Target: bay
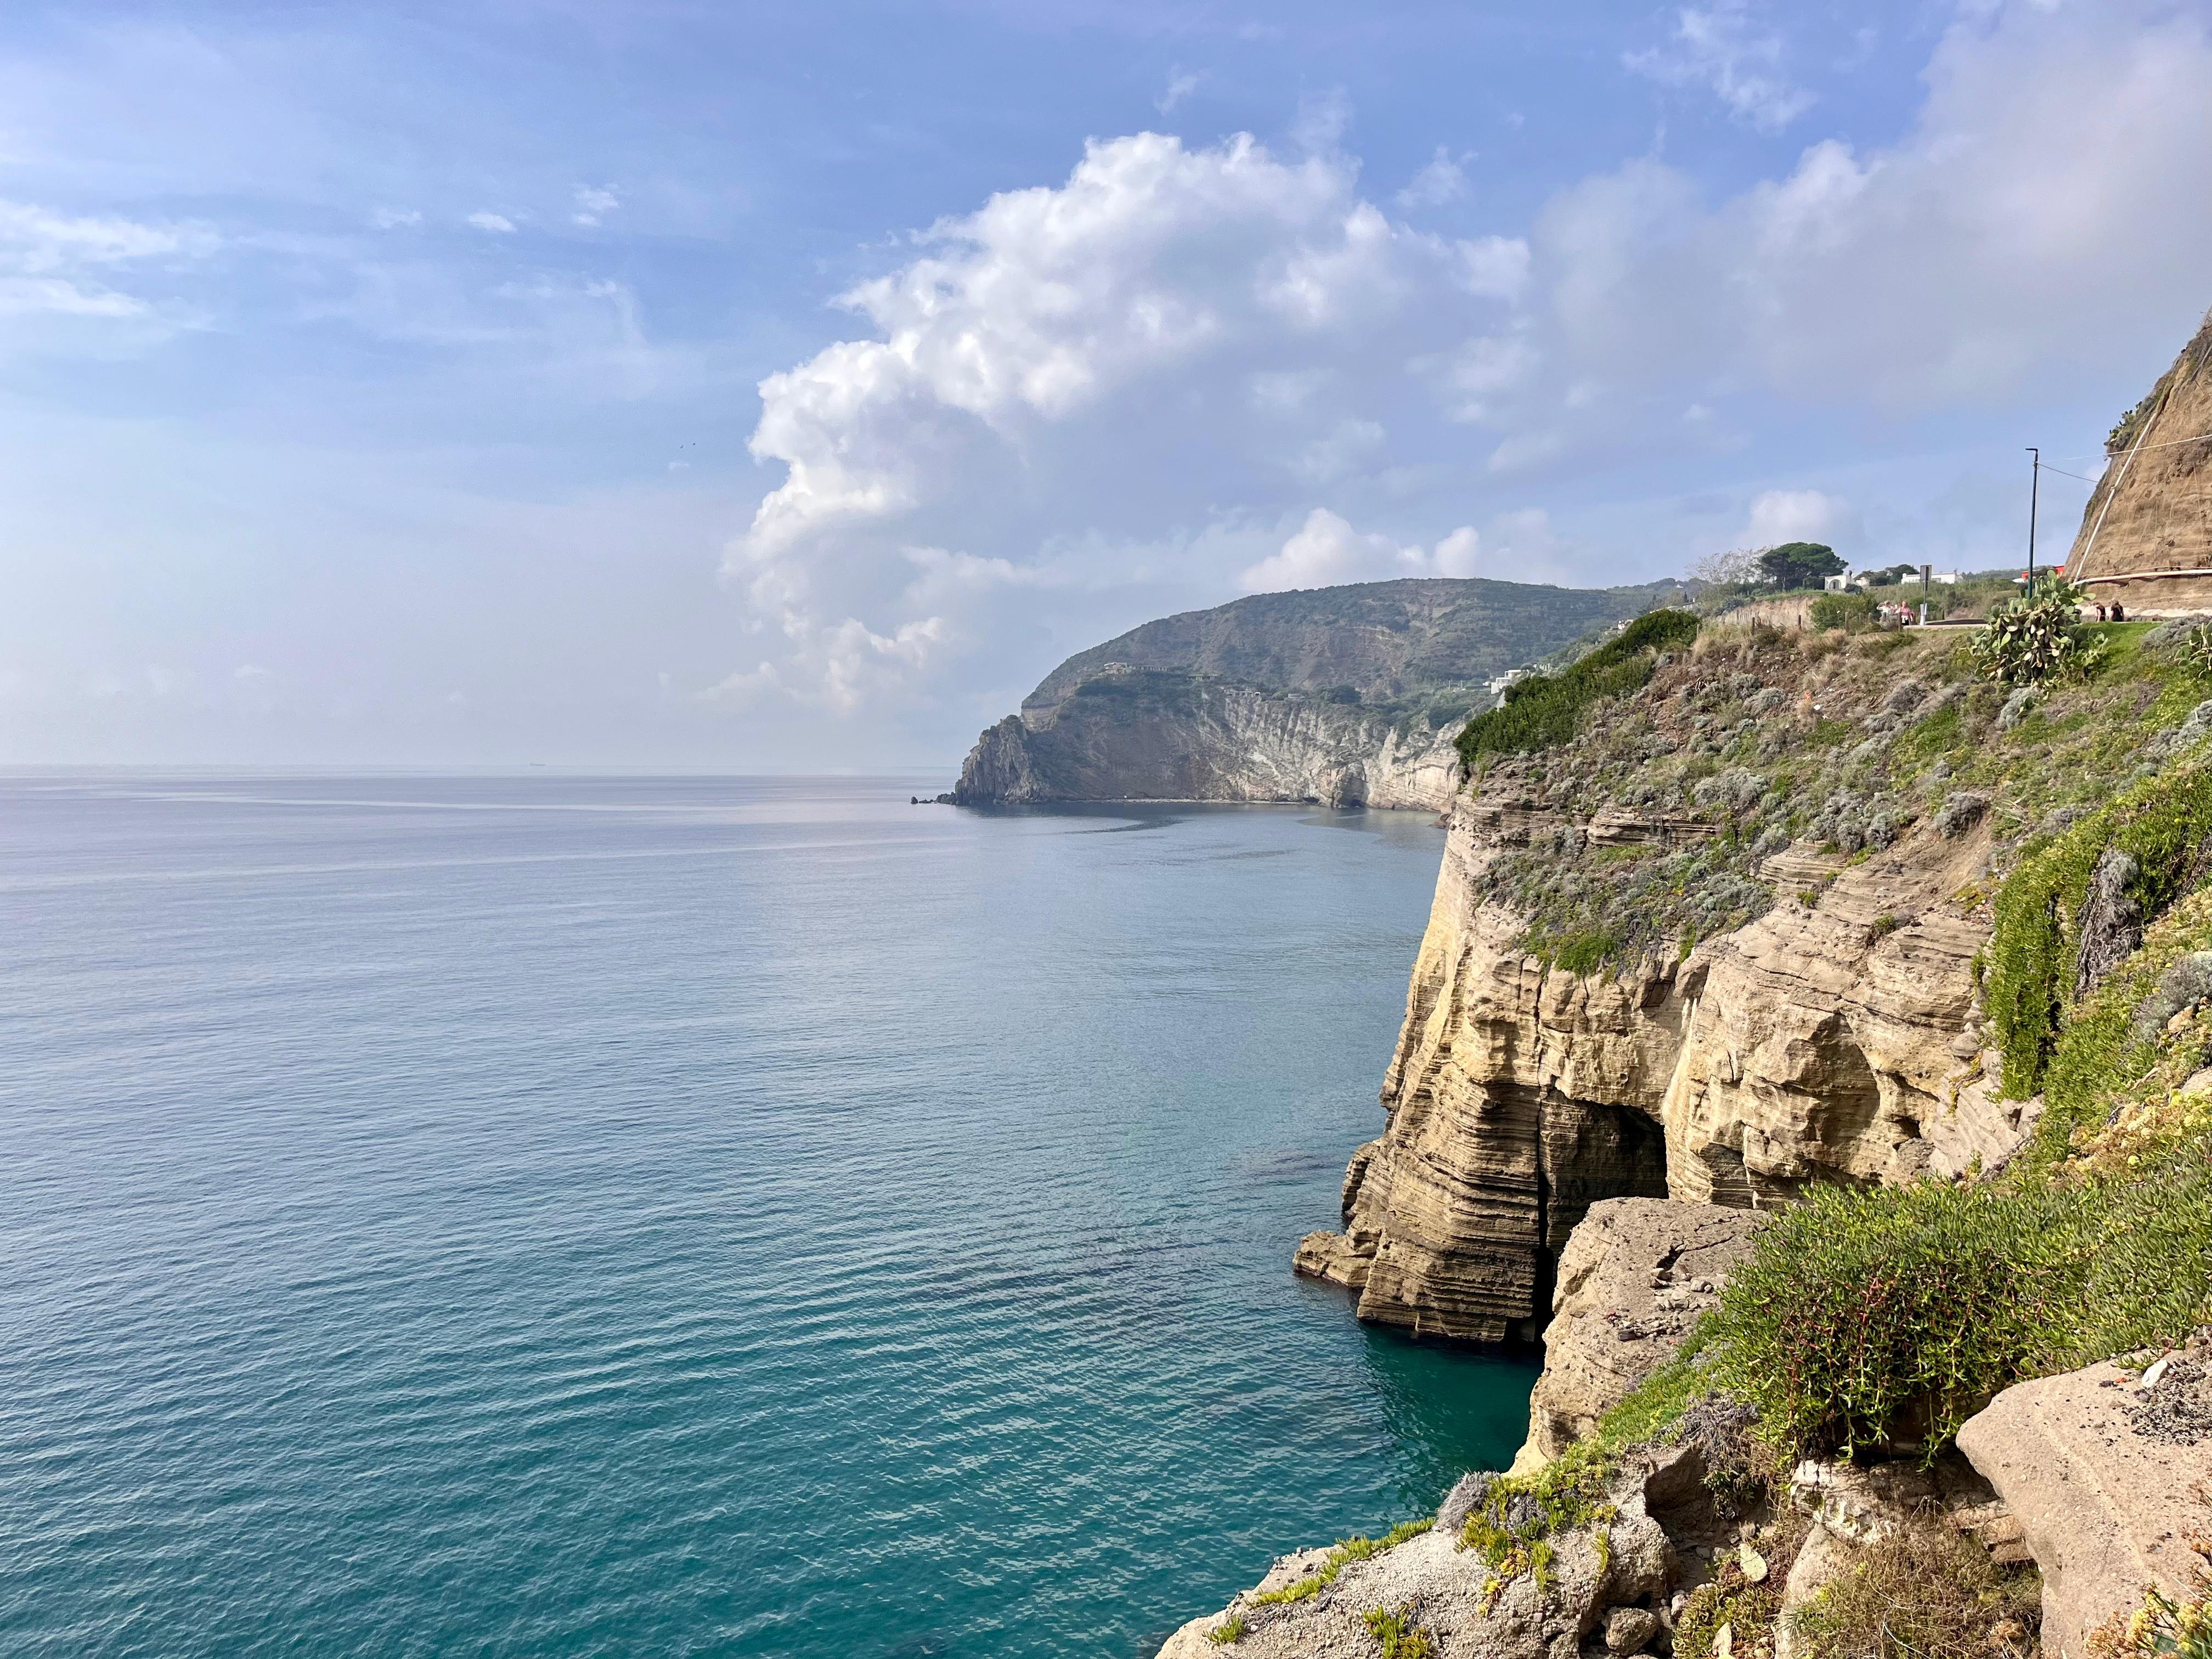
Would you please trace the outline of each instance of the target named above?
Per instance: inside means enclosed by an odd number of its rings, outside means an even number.
[[[1273,1554],[1424,1511],[1462,1469],[1505,1462],[1524,1428],[1530,1364],[1363,1328],[1340,1293],[1289,1275],[1295,1238],[1333,1221],[1345,1157],[1381,1127],[1376,1103],[1442,844],[1421,815],[1172,807],[981,814],[907,804],[925,780],[103,775],[0,778],[0,1647],[15,1655],[1146,1655],[1168,1630],[1258,1577]]]

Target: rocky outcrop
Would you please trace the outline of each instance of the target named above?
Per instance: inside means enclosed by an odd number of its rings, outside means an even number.
[[[2151,1585],[2182,1600],[2190,1596],[2198,1560],[2190,1540],[2212,1535],[2212,1344],[2201,1336],[2189,1353],[2137,1372],[2110,1363],[2009,1388],[1961,1428],[1958,1445],[2017,1518],[2044,1579],[2043,1642],[2049,1655],[2084,1656],[2090,1633],[2141,1607]]]
[[[1560,1256],[1551,1322],[1544,1332],[1546,1361],[1532,1395],[1529,1436],[1512,1468],[1516,1474],[1540,1467],[1595,1430],[1601,1416],[1674,1352],[1699,1316],[1716,1304],[1730,1272],[1748,1253],[1765,1218],[1738,1209],[1629,1197],[1593,1205]]]
[[[1984,831],[1954,841],[1927,832],[1858,866],[1796,851],[1769,860],[1764,872],[1784,899],[1759,921],[1703,947],[1681,975],[1687,1009],[1681,1058],[1658,1109],[1666,1125],[1669,1192],[1676,1198],[1742,1206],[1787,1201],[1816,1179],[1873,1184],[1946,1170],[1946,1146],[1973,1141],[1973,1129],[1931,1139],[1929,1127],[1965,1111],[1977,1129],[1992,1117],[2017,1136],[2019,1109],[1966,1090],[1978,1078],[1972,959],[1988,938],[1986,922],[1963,915],[1949,900],[1979,871],[1988,851]]]
[[[1009,717],[985,732],[966,763],[951,797],[961,805],[1015,805],[1083,800],[1310,802],[1336,807],[1376,806],[1442,810],[1455,788],[1458,768],[1453,731],[1378,714],[1358,706],[1113,665],[1042,710]]]
[[[1279,1559],[1261,1583],[1219,1611],[1186,1624],[1161,1648],[1158,1659],[1211,1659],[1230,1650],[1244,1659],[1364,1659],[1378,1650],[1367,1615],[1376,1609],[1398,1615],[1428,1634],[1438,1659],[1575,1659],[1588,1642],[1623,1655],[1643,1650],[1663,1628],[1657,1608],[1682,1575],[1681,1564],[1646,1501],[1654,1468],[1644,1464],[1625,1469],[1609,1494],[1619,1512],[1602,1529],[1587,1528],[1554,1535],[1554,1554],[1541,1578],[1528,1570],[1502,1573],[1455,1537],[1456,1527],[1438,1526],[1369,1559],[1343,1562],[1330,1582],[1310,1596],[1289,1602],[1265,1599],[1324,1572],[1331,1553],[1315,1549]],[[1233,1620],[1243,1625],[1232,1650],[1209,1638]]]
[[[1790,1199],[1814,1178],[1870,1182],[1995,1162],[2019,1143],[2033,1120],[1983,1082],[1970,963],[1987,929],[1951,902],[1986,859],[1985,830],[1952,839],[1925,831],[1856,866],[1800,848],[1769,859],[1763,872],[1783,900],[1760,921],[1705,944],[1682,963],[1653,957],[1631,970],[1576,976],[1519,951],[1522,918],[1481,899],[1478,876],[1498,850],[1557,833],[1680,842],[1709,828],[1662,818],[1574,824],[1527,800],[1480,797],[1455,807],[1429,926],[1413,975],[1407,1017],[1382,1090],[1386,1132],[1356,1154],[1345,1182],[1340,1232],[1310,1236],[1298,1249],[1299,1268],[1357,1291],[1361,1317],[1432,1334],[1489,1340],[1534,1339],[1550,1307],[1556,1257],[1592,1203],[1635,1195],[1753,1209]]]

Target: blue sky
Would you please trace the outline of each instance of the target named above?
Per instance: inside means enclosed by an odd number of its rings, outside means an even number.
[[[615,764],[771,771],[949,764],[1060,657],[1146,617],[1270,588],[1427,573],[1593,584],[1673,574],[1723,549],[1814,533],[1857,559],[2001,564],[2020,554],[2023,444],[2086,456],[2212,304],[2212,5],[2060,0],[1704,5],[508,4],[9,7],[0,27],[0,763]],[[2055,480],[2044,532],[2063,544],[2087,489]]]

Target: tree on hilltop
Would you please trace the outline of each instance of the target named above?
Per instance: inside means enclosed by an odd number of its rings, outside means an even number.
[[[1766,580],[1777,588],[1786,590],[1820,586],[1826,577],[1842,573],[1846,566],[1829,545],[1800,540],[1771,547],[1759,554],[1759,565]]]

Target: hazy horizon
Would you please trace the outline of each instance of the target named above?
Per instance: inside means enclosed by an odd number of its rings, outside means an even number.
[[[2212,222],[2185,210],[2212,143],[2212,0],[1902,0],[1819,17],[1771,3],[1390,8],[833,3],[787,11],[544,0],[369,9],[152,3],[13,9],[0,40],[0,765],[626,769],[754,776],[942,771],[1062,658],[1146,620],[1263,591],[1423,574],[1604,586],[1669,576],[1725,548],[1814,536],[1857,563],[2008,564],[2026,542],[2026,444],[2045,451],[2042,544],[2067,544],[2110,428],[2167,364],[2212,300]]]

